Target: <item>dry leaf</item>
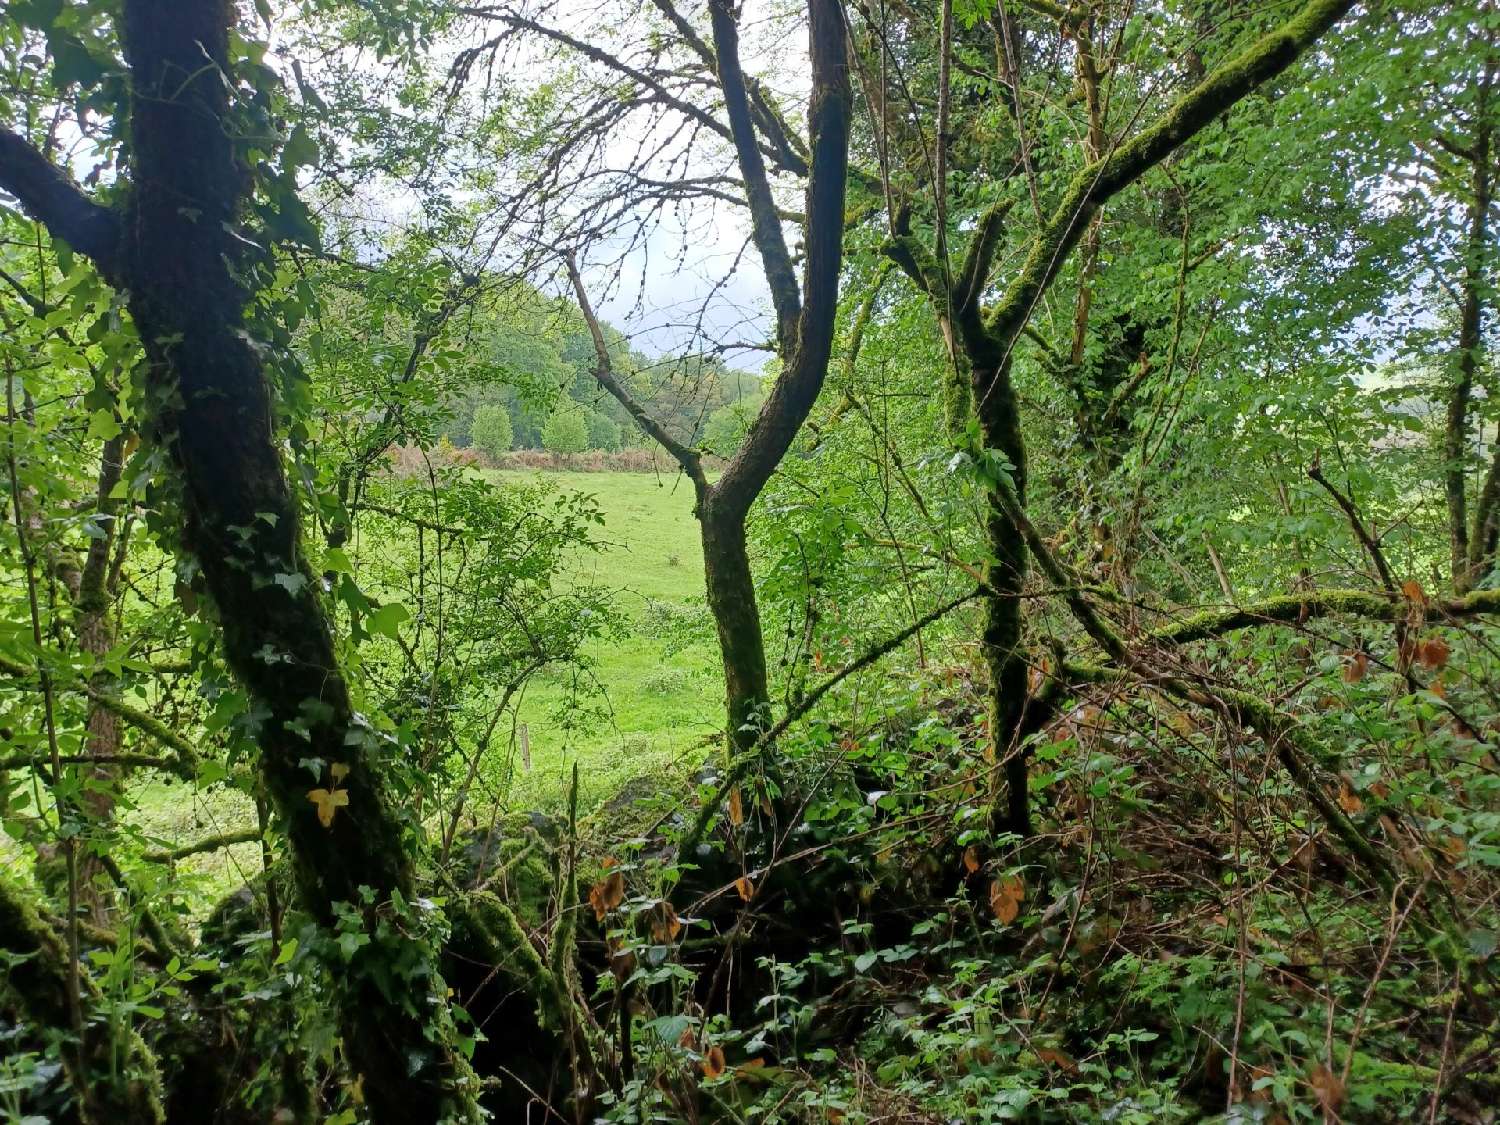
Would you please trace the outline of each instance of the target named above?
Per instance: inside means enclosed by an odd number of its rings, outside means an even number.
[[[1439,698],[1446,698],[1446,689],[1441,680],[1435,678],[1428,686],[1428,691]]]
[[[737,828],[744,823],[744,816],[741,792],[738,786],[733,786],[729,792],[727,805],[729,822]]]
[[[1079,1073],[1080,1069],[1077,1063],[1063,1051],[1052,1048],[1040,1048],[1037,1052],[1038,1058],[1045,1064],[1061,1070],[1070,1075],[1075,1075]]]
[[[971,844],[965,848],[962,860],[963,865],[967,873],[971,874],[975,872],[979,869],[980,863],[978,851],[976,846]]]
[[[663,901],[653,909],[650,923],[653,937],[657,944],[668,944],[675,941],[682,928],[682,924],[673,906],[669,902]]]
[[[610,970],[618,985],[623,987],[636,969],[636,959],[632,950],[618,937],[607,938],[606,945]]]
[[[1362,650],[1351,655],[1343,673],[1343,678],[1346,683],[1357,683],[1364,679],[1368,669],[1368,656]]]
[[[684,1030],[679,1038],[679,1046],[685,1049],[694,1049],[696,1042],[696,1038],[693,1029],[689,1027]]]
[[[316,805],[318,818],[325,828],[331,827],[336,809],[348,805],[348,794],[346,790],[317,788],[307,792],[307,798]]]
[[[589,890],[589,901],[594,910],[597,920],[602,922],[607,914],[618,907],[624,900],[625,888],[623,871],[614,870]]]
[[[1335,1119],[1345,1099],[1345,1089],[1341,1080],[1325,1065],[1319,1065],[1310,1072],[1309,1081],[1326,1118]]]
[[[1272,1068],[1265,1066],[1252,1066],[1248,1069],[1247,1078],[1249,1089],[1248,1100],[1253,1103],[1268,1103],[1272,1097],[1272,1089],[1269,1084],[1257,1090],[1254,1085],[1262,1079],[1273,1078],[1275,1073]]]
[[[1403,594],[1407,599],[1420,605],[1425,605],[1426,601],[1425,593],[1419,582],[1413,579],[1403,582],[1401,589]]]
[[[1433,670],[1440,670],[1446,666],[1450,653],[1449,646],[1440,637],[1434,637],[1422,642],[1417,649],[1417,659],[1426,667]]]
[[[714,1045],[705,1052],[701,1065],[705,1077],[711,1080],[721,1078],[726,1070],[725,1056],[721,1047]]]
[[[992,911],[999,922],[1008,925],[1017,918],[1021,904],[1024,900],[1024,881],[1016,875],[993,881],[990,890],[990,904]]]
[[[1341,778],[1337,802],[1344,812],[1352,815],[1361,812],[1364,807],[1363,801],[1353,789],[1348,779]]]
[[[755,890],[753,882],[746,876],[742,876],[735,880],[734,886],[740,897],[746,902],[750,901],[754,894]]]

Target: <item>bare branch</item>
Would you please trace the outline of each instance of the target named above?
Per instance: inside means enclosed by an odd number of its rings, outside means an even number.
[[[577,302],[590,332],[596,355],[596,363],[592,373],[597,382],[625,408],[643,431],[665,448],[676,460],[693,482],[700,499],[708,487],[699,452],[681,442],[633,396],[615,375],[602,328],[590,301],[575,258],[570,254],[565,260],[569,277]]]

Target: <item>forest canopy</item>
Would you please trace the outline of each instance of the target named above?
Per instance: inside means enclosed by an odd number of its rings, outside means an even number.
[[[1491,0],[898,0],[254,0],[10,0],[0,7],[0,471],[0,1117],[15,1125],[298,1122],[1495,1122],[1500,1080],[1500,368],[1496,361],[1500,15]]]

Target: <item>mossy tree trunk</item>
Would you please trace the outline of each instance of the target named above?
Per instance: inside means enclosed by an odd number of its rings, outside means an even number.
[[[16,135],[0,132],[0,183],[55,235],[92,257],[105,279],[128,292],[128,307],[146,353],[155,436],[172,453],[184,526],[182,543],[199,569],[217,611],[227,660],[263,715],[259,729],[261,778],[286,830],[300,895],[308,912],[326,928],[342,915],[359,921],[372,940],[348,963],[332,957],[346,1058],[359,1076],[374,1121],[406,1124],[475,1118],[473,1079],[454,1051],[435,952],[410,918],[418,827],[400,817],[379,761],[380,741],[353,713],[327,619],[303,551],[298,513],[276,446],[271,389],[243,317],[248,297],[235,268],[247,243],[236,234],[249,181],[233,139],[245,131],[229,99],[235,87],[227,46],[235,8],[218,0],[124,0],[118,28],[129,70],[128,203],[122,214],[92,202],[66,176]],[[324,826],[309,791],[339,788],[347,801]]]
[[[1466,508],[1470,446],[1470,403],[1484,347],[1484,323],[1493,265],[1491,222],[1494,164],[1491,100],[1498,69],[1492,56],[1482,75],[1477,89],[1474,125],[1468,146],[1462,146],[1456,155],[1470,165],[1471,193],[1467,208],[1463,273],[1458,288],[1457,377],[1449,394],[1444,447],[1446,496],[1449,514],[1453,585],[1459,594],[1472,589],[1493,563],[1500,530],[1500,441],[1496,441],[1489,470],[1476,502],[1471,529]]]
[[[11,961],[4,974],[0,997],[14,1004],[29,1024],[46,1031],[62,1031],[61,1050],[62,1062],[77,1093],[77,1119],[89,1125],[154,1125],[164,1120],[155,1062],[146,1046],[132,1030],[97,1013],[98,992],[90,985],[82,997],[72,997],[67,945],[40,914],[24,889],[0,870],[0,955]],[[83,1009],[81,1039],[67,1033],[74,1025],[74,1001]]]

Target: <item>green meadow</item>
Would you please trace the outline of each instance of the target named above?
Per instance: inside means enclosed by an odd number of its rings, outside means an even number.
[[[577,710],[570,707],[572,676],[542,675],[528,690],[518,709],[517,721],[527,726],[530,769],[520,759],[519,747],[496,766],[508,775],[511,809],[553,805],[565,789],[574,762],[580,765],[581,798],[586,807],[608,796],[623,781],[679,757],[701,750],[722,723],[717,658],[704,608],[702,556],[690,483],[683,477],[640,473],[563,472],[497,474],[498,479],[542,476],[551,485],[593,495],[604,515],[600,549],[578,556],[565,580],[590,582],[613,590],[626,627],[592,646],[593,676],[602,695],[587,702],[581,726]]]

